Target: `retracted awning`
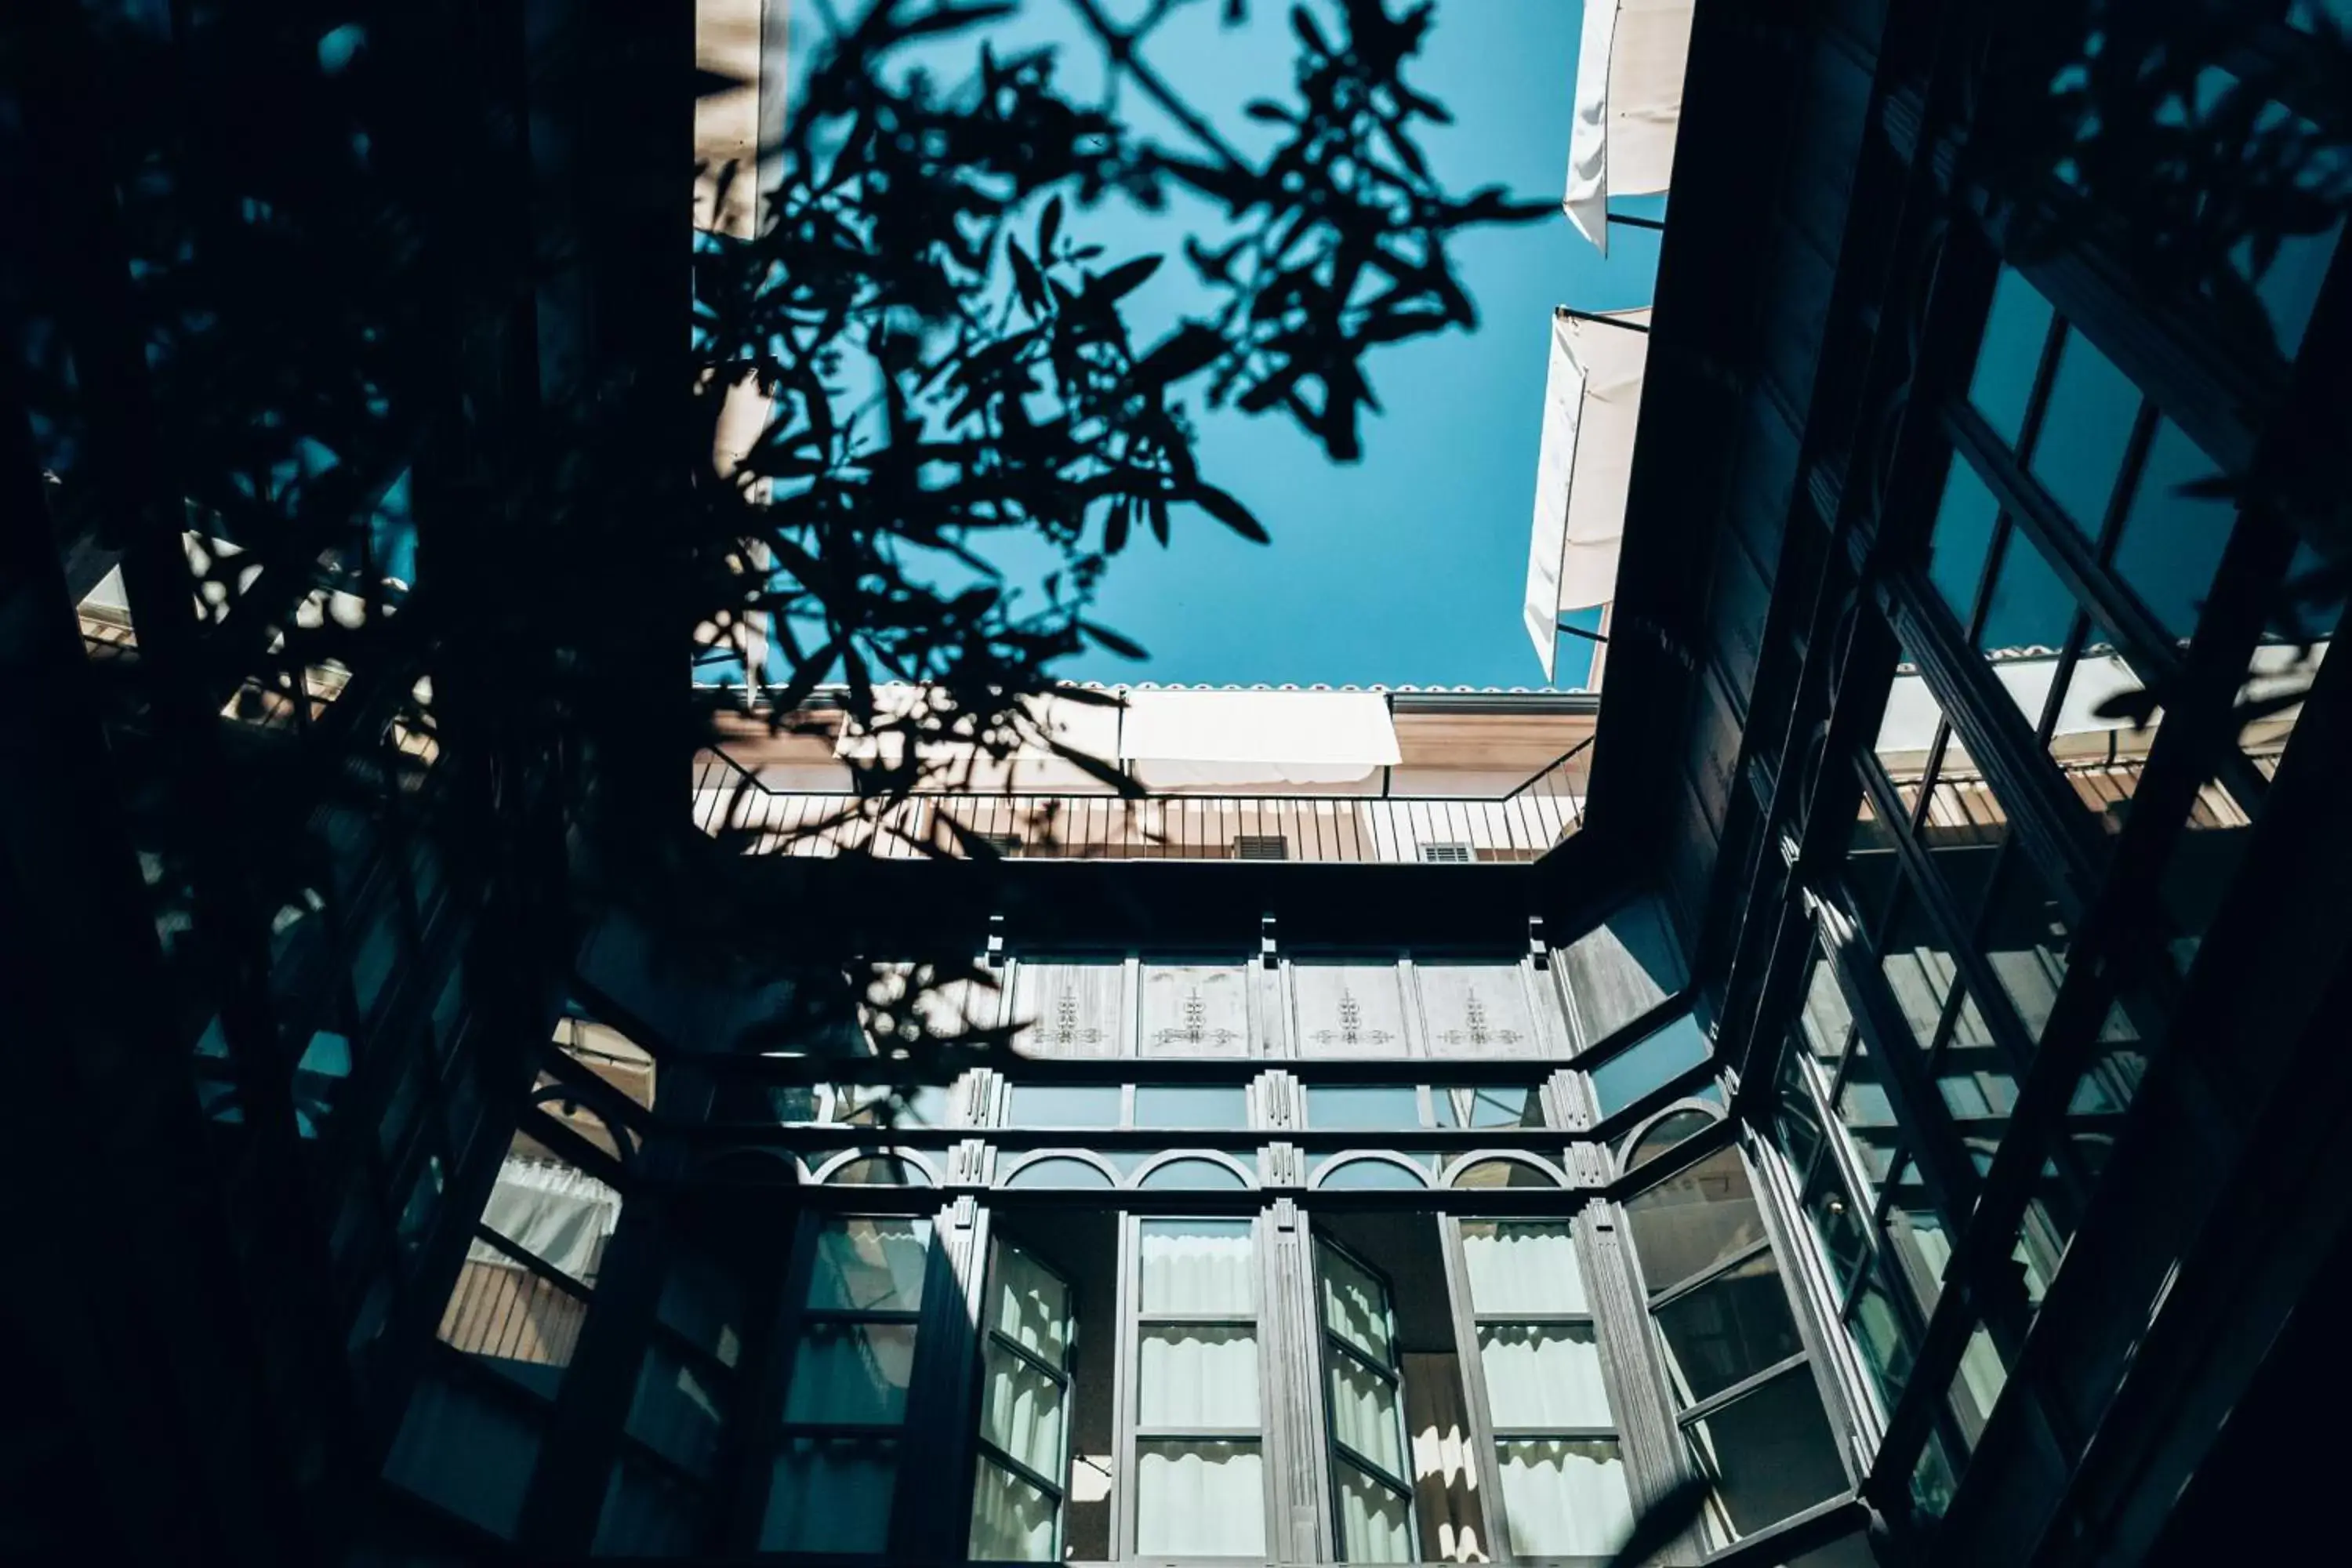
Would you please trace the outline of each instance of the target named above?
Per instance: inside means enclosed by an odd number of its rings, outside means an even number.
[[[1587,0],[1577,71],[1575,108],[1564,209],[1575,226],[1606,254],[1608,202],[1612,196],[1661,193],[1669,186],[1692,25],[1693,0]]]
[[[1558,312],[1554,317],[1523,619],[1549,680],[1553,678],[1559,615],[1564,610],[1597,606],[1612,599],[1647,351],[1648,309],[1587,317]]]

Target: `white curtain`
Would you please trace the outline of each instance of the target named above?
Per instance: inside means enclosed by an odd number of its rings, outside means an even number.
[[[1255,1428],[1259,1421],[1259,1369],[1255,1331],[1248,1328],[1211,1328],[1183,1325],[1143,1329],[1139,1337],[1138,1420],[1148,1427],[1201,1427]]]
[[[797,1344],[784,1418],[798,1422],[894,1424],[903,1419],[915,1352],[915,1327],[911,1324],[812,1324]]]
[[[1228,1313],[1237,1317],[1255,1316],[1255,1258],[1250,1221],[1143,1221],[1140,1240],[1141,1310],[1146,1313]]]
[[[1142,1555],[1263,1557],[1265,1553],[1264,1489],[1261,1454],[1254,1443],[1139,1443],[1137,1552]]]
[[[1016,1247],[1001,1244],[996,1250],[996,1291],[992,1302],[989,1326],[1056,1368],[1064,1365],[1068,1321],[1067,1285]]]
[[[619,1192],[570,1164],[508,1156],[504,1161],[481,1218],[484,1225],[550,1265],[584,1282],[593,1283],[603,1243],[615,1229],[623,1201]],[[482,1256],[496,1257],[495,1249],[476,1246]]]
[[[1633,1514],[1622,1458],[1614,1442],[1531,1441],[1500,1443],[1499,1478],[1510,1547],[1517,1555],[1604,1555],[1617,1550],[1632,1529]]]
[[[1336,1251],[1327,1247],[1318,1249],[1324,1291],[1325,1318],[1328,1328],[1377,1361],[1386,1364],[1391,1352],[1386,1294],[1378,1282]]]
[[[1063,1418],[1061,1385],[1014,1355],[992,1343],[986,1353],[987,1371],[981,1433],[990,1443],[1037,1473],[1052,1478],[1060,1468]]]
[[[917,1218],[856,1218],[831,1220],[818,1233],[816,1255],[809,1286],[808,1306],[826,1310],[912,1311],[919,1309],[929,1240],[929,1222]]]
[[[1412,1563],[1418,1560],[1406,1499],[1344,1464],[1339,1467],[1339,1495],[1341,1559],[1348,1563]]]
[[[1570,163],[1562,206],[1576,227],[1606,254],[1606,205],[1612,195],[1654,194],[1668,189],[1688,53],[1694,0],[1587,0],[1579,54]]]
[[[1056,1560],[1056,1510],[1052,1499],[984,1458],[978,1465],[968,1556],[976,1561],[1050,1562]]]
[[[1601,1374],[1597,1341],[1590,1326],[1529,1325],[1487,1325],[1480,1329],[1481,1357],[1488,1390],[1491,1419],[1497,1428],[1543,1428],[1612,1426],[1613,1423]]]
[[[1460,1223],[1465,1261],[1474,1308],[1482,1314],[1543,1313],[1580,1313],[1590,1310],[1570,1228],[1565,1223],[1465,1221]]]
[[[1435,1561],[1484,1562],[1490,1554],[1480,1536],[1479,1466],[1468,1433],[1469,1425],[1456,1357],[1453,1354],[1408,1352],[1402,1356],[1407,1423],[1412,1437],[1413,1486],[1422,1526]]]
[[[760,1551],[877,1552],[887,1542],[896,1474],[896,1453],[894,1445],[832,1439],[795,1438],[775,1458],[760,1539]]]
[[[1336,1352],[1328,1354],[1333,1433],[1341,1443],[1393,1476],[1406,1475],[1395,1386]]]

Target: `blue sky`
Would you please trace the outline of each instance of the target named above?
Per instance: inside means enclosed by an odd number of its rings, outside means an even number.
[[[1519,623],[1552,306],[1609,310],[1648,303],[1656,257],[1654,236],[1619,227],[1606,261],[1556,216],[1533,225],[1474,231],[1455,245],[1456,268],[1481,315],[1478,329],[1378,350],[1367,365],[1385,411],[1368,421],[1360,462],[1337,466],[1288,421],[1196,407],[1203,472],[1245,501],[1273,534],[1270,545],[1244,542],[1202,514],[1179,515],[1166,551],[1145,536],[1112,563],[1095,616],[1150,650],[1142,664],[1094,652],[1065,667],[1069,678],[1130,681],[1540,686],[1541,671]],[[1457,193],[1497,183],[1520,198],[1557,200],[1564,180],[1581,8],[1579,0],[1441,0],[1427,46],[1406,79],[1453,110],[1454,124],[1427,128],[1422,145],[1436,175]],[[1252,98],[1288,99],[1296,47],[1284,0],[1253,0],[1246,27],[1222,29],[1217,0],[1196,0],[1155,33],[1147,54],[1159,71],[1244,147],[1257,128],[1239,113]],[[1203,205],[1150,216],[1110,204],[1072,216],[1069,231],[1108,247],[1109,258],[1161,250],[1171,260],[1132,301],[1141,341],[1201,303],[1180,250],[1187,228],[1218,221]],[[1023,17],[992,34],[999,50],[1027,42],[1063,42],[1066,84],[1083,94],[1099,83],[1098,68],[1064,0],[1031,0]],[[1560,685],[1576,684],[1586,657],[1574,638],[1562,640]],[[1163,129],[1139,98],[1126,106],[1140,128]],[[1001,563],[1017,580],[1036,563],[1007,551]],[[1620,210],[1656,213],[1656,204],[1620,203]],[[961,75],[955,61],[940,58],[941,75]]]

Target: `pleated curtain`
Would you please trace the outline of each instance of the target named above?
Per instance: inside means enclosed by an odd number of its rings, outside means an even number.
[[[1265,1551],[1262,1458],[1256,1444],[1171,1442],[1139,1444],[1138,1552],[1150,1555],[1264,1557]]]

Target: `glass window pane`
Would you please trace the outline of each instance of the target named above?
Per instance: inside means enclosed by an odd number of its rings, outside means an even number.
[[[2217,476],[2219,469],[2175,424],[2159,417],[2139,481],[2113,552],[2113,568],[2171,636],[2184,643],[2190,637],[2234,523],[2234,508],[2225,500],[2182,496],[2182,486]]]
[[[1680,1073],[1701,1064],[1707,1058],[1709,1045],[1695,1016],[1686,1013],[1630,1048],[1591,1070],[1591,1078],[1601,1117],[1622,1110]]]
[[[889,1156],[877,1156],[846,1162],[826,1173],[826,1184],[899,1187],[926,1187],[933,1184],[929,1176],[914,1162]]]
[[[1135,1125],[1139,1127],[1240,1129],[1248,1126],[1246,1090],[1240,1086],[1179,1086],[1139,1085],[1135,1091]]]
[[[1660,1155],[1713,1127],[1717,1119],[1708,1113],[1695,1110],[1684,1110],[1672,1112],[1656,1121],[1626,1153],[1624,1163],[1629,1170]]]
[[[915,1352],[916,1329],[911,1323],[810,1323],[796,1347],[783,1418],[790,1422],[888,1425],[903,1420]]]
[[[1539,1091],[1532,1086],[1437,1087],[1431,1091],[1436,1125],[1443,1128],[1484,1129],[1517,1127],[1542,1127],[1544,1123]]]
[[[1088,1162],[1068,1158],[1048,1158],[1025,1163],[1013,1172],[1003,1184],[1006,1188],[1108,1188],[1116,1185],[1112,1176]]]
[[[1361,1157],[1326,1162],[1326,1172],[1313,1184],[1323,1190],[1419,1190],[1430,1184],[1426,1179],[1388,1159]]]
[[[1115,1127],[1120,1124],[1124,1089],[1118,1085],[1050,1085],[1024,1084],[1013,1087],[1006,1124],[1022,1127]]]
[[[1669,1374],[1684,1406],[1696,1404],[1798,1352],[1802,1347],[1777,1269],[1769,1254],[1757,1257],[1654,1310]]]
[[[1743,1537],[1834,1495],[1846,1488],[1847,1479],[1809,1369],[1801,1365],[1690,1426],[1689,1435],[1702,1464],[1716,1483],[1717,1496],[1734,1531]]]
[[[1263,1467],[1256,1443],[1143,1441],[1138,1443],[1137,1552],[1146,1554],[1177,1556],[1240,1556],[1264,1558],[1265,1549]]]
[[[1657,1293],[1723,1262],[1765,1238],[1762,1224],[1738,1151],[1727,1147],[1629,1200],[1625,1207],[1634,1249],[1651,1292]]]
[[[1906,1383],[1914,1352],[1909,1330],[1895,1302],[1874,1280],[1864,1283],[1848,1314],[1848,1321],[1864,1363],[1879,1392],[1884,1410],[1891,1412],[1899,1401]]]
[[[1916,1298],[1923,1316],[1932,1311],[1940,1293],[1942,1279],[1952,1251],[1951,1237],[1938,1211],[1932,1205],[1912,1170],[1907,1164],[1895,1183],[1883,1230],[1899,1269]]]
[[[2061,347],[2058,365],[2029,468],[2086,539],[2096,540],[2144,399],[2138,389],[2079,331],[2070,327]]]
[[[1388,1475],[1402,1479],[1408,1473],[1402,1442],[1397,1385],[1340,1352],[1328,1355],[1332,1430],[1337,1440]]]
[[[1058,1506],[1046,1493],[983,1457],[978,1463],[968,1553],[973,1561],[1047,1563],[1058,1561]]]
[[[2000,511],[1995,498],[1966,458],[1956,452],[1952,457],[1929,542],[1928,576],[1964,635],[1971,628],[1973,613]]]
[[[1384,1131],[1417,1128],[1422,1125],[1419,1089],[1412,1085],[1321,1086],[1306,1089],[1308,1126],[1322,1130]]]
[[[718,1394],[700,1373],[658,1344],[650,1347],[644,1358],[626,1421],[627,1431],[667,1458],[700,1477],[709,1478],[725,1419]]]
[[[1000,1242],[994,1252],[995,1278],[988,1312],[988,1326],[1057,1369],[1065,1364],[1069,1315],[1068,1285],[1017,1247]]]
[[[1222,1162],[1194,1158],[1173,1160],[1153,1168],[1139,1180],[1138,1186],[1146,1189],[1180,1189],[1235,1190],[1246,1188],[1250,1184],[1244,1176]]]
[[[2054,310],[2021,274],[2003,267],[1996,284],[1970,386],[1969,399],[1995,432],[2012,448],[2019,444],[2025,415]]]
[[[1589,1325],[1527,1324],[1481,1324],[1478,1336],[1492,1421],[1496,1430],[1552,1430],[1613,1426],[1602,1374],[1595,1331]]]
[[[772,1460],[770,1488],[760,1535],[759,1550],[866,1553],[882,1552],[887,1542],[896,1474],[897,1443],[864,1438],[799,1437],[789,1440]]]
[[[1570,1226],[1564,1222],[1527,1222],[1465,1220],[1460,1222],[1464,1259],[1474,1310],[1482,1315],[1582,1313],[1590,1310]]]
[[[1381,1366],[1391,1364],[1387,1293],[1379,1281],[1335,1249],[1327,1246],[1317,1248],[1322,1279],[1324,1320],[1326,1330],[1349,1342]]]
[[[1497,1444],[1503,1510],[1509,1547],[1518,1556],[1602,1555],[1614,1551],[1632,1530],[1633,1513],[1622,1455],[1614,1441],[1507,1441]]]
[[[1489,1159],[1465,1163],[1454,1176],[1451,1184],[1458,1188],[1551,1187],[1559,1185],[1557,1180],[1540,1168],[1520,1160]]]
[[[872,1311],[913,1311],[919,1309],[929,1240],[929,1221],[919,1218],[845,1218],[827,1220],[819,1230],[806,1302],[814,1309]]]
[[[1244,1317],[1255,1315],[1255,1263],[1251,1222],[1244,1220],[1152,1219],[1140,1222],[1141,1310],[1146,1313],[1228,1313]]]
[[[1348,1563],[1411,1563],[1418,1560],[1407,1498],[1343,1461],[1337,1468],[1339,1492],[1339,1560]]]
[[[1031,1363],[993,1342],[985,1348],[981,1435],[987,1442],[1037,1474],[1051,1477],[1060,1474],[1064,1422],[1063,1386]]]
[[[1988,652],[2039,647],[2054,654],[2066,642],[2077,607],[2074,598],[2023,529],[2011,527],[1975,645]],[[2038,724],[2049,684],[2046,671],[2036,683],[2003,679],[2012,698],[2027,714],[2029,727]]]
[[[1142,1329],[1139,1338],[1137,1419],[1143,1426],[1157,1428],[1255,1428],[1259,1420],[1259,1364],[1255,1330],[1179,1325]]]

